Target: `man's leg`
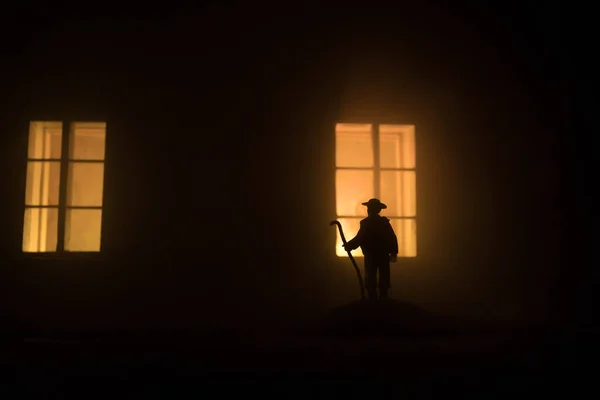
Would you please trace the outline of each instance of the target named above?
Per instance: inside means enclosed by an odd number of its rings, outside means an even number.
[[[386,259],[381,261],[379,265],[379,283],[380,299],[384,300],[388,300],[388,292],[391,286],[390,279],[390,263],[388,259]]]
[[[372,257],[364,256],[365,270],[365,284],[369,300],[377,300],[377,265],[376,261]]]

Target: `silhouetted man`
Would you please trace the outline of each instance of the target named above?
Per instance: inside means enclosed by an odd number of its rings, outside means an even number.
[[[397,238],[388,218],[383,217],[379,215],[380,211],[387,208],[387,206],[374,197],[367,202],[361,204],[367,206],[368,217],[360,221],[360,228],[358,233],[352,240],[348,241],[344,247],[347,251],[351,251],[361,246],[364,255],[366,288],[368,292],[368,298],[371,300],[377,300],[377,295],[376,287],[379,286],[380,296],[381,299],[387,299],[388,293],[390,286],[390,261],[397,262],[398,245]],[[377,286],[377,272],[379,272],[379,283]]]

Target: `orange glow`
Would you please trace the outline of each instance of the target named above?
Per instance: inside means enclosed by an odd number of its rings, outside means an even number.
[[[102,206],[104,167],[104,163],[73,162],[69,162],[69,178],[68,185],[67,206]]]
[[[374,175],[373,171],[353,170],[337,170],[336,175],[337,211],[338,216],[360,216],[365,215],[364,211],[364,207],[361,203],[374,196]]]
[[[416,175],[415,171],[389,171],[385,170],[380,172],[380,195],[381,199],[385,199],[385,203],[389,207],[381,212],[389,217],[416,217]]]
[[[26,208],[25,213],[24,225],[23,248],[23,252],[55,252],[57,249],[58,208]]]
[[[343,228],[346,239],[349,240],[353,238],[357,233],[359,229],[360,225],[360,220],[365,217],[360,218],[338,218],[338,220],[341,224]],[[348,257],[347,253],[342,246],[343,244],[340,236],[338,231],[336,230],[337,234],[336,245],[336,255],[340,257]],[[363,257],[364,255],[361,249],[359,248],[353,251],[353,257]],[[365,214],[366,217],[366,211]]]
[[[385,168],[397,168],[414,169],[416,165],[415,160],[415,129],[414,125],[382,125],[379,126],[380,139],[379,137],[380,147],[380,167]]]
[[[57,250],[58,205],[59,201],[60,167],[60,159],[62,151],[62,122],[32,122],[30,126],[28,148],[28,156],[25,201],[26,206],[24,220],[23,252],[52,252]],[[39,161],[41,160],[56,160],[54,161]]]
[[[101,226],[102,210],[90,209],[68,209],[66,214],[65,247],[65,251],[86,251],[91,252],[100,250],[101,242]]]
[[[58,236],[59,226],[64,227],[64,251],[100,251],[101,225],[102,211],[106,123],[72,123],[68,140],[69,155],[63,154],[63,124],[59,122],[31,122],[30,127],[26,190],[26,204],[23,243],[23,252],[57,252],[59,243]],[[60,186],[62,174],[66,174],[66,197],[62,201]],[[59,220],[60,210],[64,212],[64,220]],[[63,172],[60,165],[69,165]]]
[[[336,167],[368,167],[372,168],[374,165],[372,132],[372,125],[368,124],[337,124],[336,129]]]
[[[417,256],[416,231],[416,180],[415,125],[336,124],[336,206],[337,218],[343,226],[346,238],[350,240],[358,232],[360,220],[366,216],[366,209],[361,203],[373,197],[377,197],[389,207],[380,213],[390,219],[398,238],[400,257],[413,257]],[[339,233],[337,232],[336,255],[347,258]],[[358,248],[354,255],[360,257],[364,255]],[[379,141],[378,149],[373,145]]]
[[[391,219],[392,226],[396,234],[398,241],[399,250],[398,257],[417,257],[417,245],[416,241],[417,233],[417,225],[415,219]],[[381,215],[385,215],[384,211]]]
[[[103,197],[104,163],[105,151],[106,123],[74,123],[72,127],[69,150],[70,163],[69,163],[66,206],[65,251],[100,251],[101,241],[101,225]],[[93,208],[74,209],[70,207],[95,207]]]
[[[29,134],[28,159],[60,159],[62,147],[62,122],[31,122]]]

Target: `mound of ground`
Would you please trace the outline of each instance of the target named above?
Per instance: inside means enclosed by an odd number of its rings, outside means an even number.
[[[321,319],[316,329],[320,334],[340,336],[444,336],[462,334],[473,331],[485,329],[483,326],[453,319],[432,313],[410,303],[393,300],[375,302],[363,301],[354,302],[334,309]]]

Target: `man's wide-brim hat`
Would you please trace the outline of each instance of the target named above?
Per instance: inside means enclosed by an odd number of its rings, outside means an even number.
[[[373,208],[386,209],[387,207],[387,205],[383,203],[381,203],[379,199],[375,198],[372,198],[368,201],[361,204],[369,208]]]

